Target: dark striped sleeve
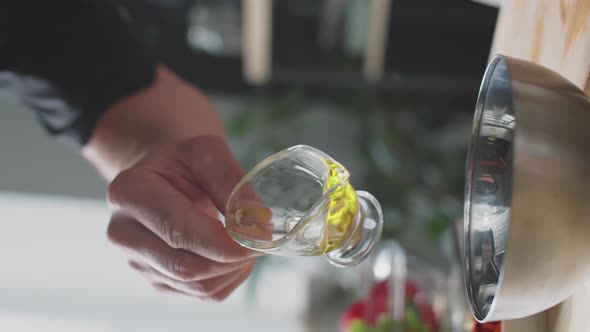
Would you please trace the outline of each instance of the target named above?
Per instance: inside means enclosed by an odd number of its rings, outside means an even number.
[[[26,106],[35,112],[39,120],[49,133],[60,139],[80,145],[87,142],[98,119],[107,108],[121,99],[148,86],[154,78],[156,63],[151,51],[132,32],[129,24],[113,4],[106,0],[1,0],[0,5],[0,70],[2,74],[2,89],[11,89],[18,93]]]

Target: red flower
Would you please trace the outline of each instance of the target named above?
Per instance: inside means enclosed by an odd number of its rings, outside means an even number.
[[[481,323],[476,322],[475,326],[474,327],[473,332],[501,332],[501,322],[494,322],[481,324]]]
[[[348,332],[352,321],[356,320],[360,320],[365,321],[366,303],[363,301],[357,301],[350,306],[347,310],[342,318],[340,326],[340,330],[343,332]]]
[[[350,326],[353,321],[360,320],[370,326],[374,326],[377,322],[379,316],[389,313],[389,306],[388,302],[389,290],[389,286],[387,281],[381,281],[372,288],[368,299],[355,302],[350,306],[343,316],[341,322],[341,331],[345,332],[349,331]],[[412,303],[418,311],[419,318],[430,327],[432,331],[438,331],[438,321],[431,305],[425,301],[422,291],[418,288],[414,282],[408,280],[406,283],[405,294],[407,303]]]

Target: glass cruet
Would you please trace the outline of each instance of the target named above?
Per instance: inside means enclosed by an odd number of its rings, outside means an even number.
[[[326,154],[314,148],[303,145],[298,145],[274,154],[257,165],[237,184],[229,198],[225,215],[225,223],[228,233],[241,245],[250,249],[278,255],[295,256],[314,256],[325,255],[333,265],[345,267],[357,264],[371,253],[381,236],[383,224],[382,210],[377,200],[367,192],[354,190],[349,181],[349,173],[346,168]]]

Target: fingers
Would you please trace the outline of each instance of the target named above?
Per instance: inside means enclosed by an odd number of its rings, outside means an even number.
[[[185,142],[181,147],[182,152],[181,155],[186,167],[190,170],[193,178],[197,185],[207,193],[218,210],[223,212],[226,208],[227,202],[233,189],[242,178],[245,175],[236,159],[223,139],[215,136],[202,136]]]
[[[249,259],[232,263],[222,263],[211,260],[182,249],[175,249],[170,247],[156,235],[137,222],[127,217],[121,216],[114,216],[112,219],[107,231],[110,241],[127,251],[128,255],[136,261],[146,264],[170,278],[181,281],[192,281],[201,280],[223,275],[239,269],[251,263]]]
[[[252,271],[254,267],[254,265],[252,265],[249,269],[242,273],[243,274],[224,288],[220,290],[213,294],[210,298],[215,301],[222,301],[224,300],[238,287],[248,278]]]
[[[202,299],[219,300],[223,300],[238,286],[247,279],[251,272],[254,265],[253,261],[249,264],[237,270],[227,274],[203,280],[197,281],[184,282],[172,279],[149,267],[130,260],[130,265],[136,270],[142,274],[148,279],[152,281],[152,285],[159,290],[167,290],[166,288],[182,293],[194,296]],[[218,299],[217,293],[222,293],[223,297]]]
[[[139,169],[132,169],[123,172],[110,184],[108,194],[109,202],[115,211],[115,215],[122,214],[138,221],[148,229],[157,235],[172,248],[183,249],[217,262],[234,262],[261,255],[260,254],[242,247],[231,239],[219,221],[210,217],[196,206],[186,197],[172,187],[166,180],[152,172],[143,171]]]
[[[114,213],[108,228],[108,237],[112,242],[125,250],[133,261],[131,266],[149,278],[155,288],[162,292],[183,294],[216,300],[223,300],[248,277],[254,265],[254,257],[262,254],[242,247],[230,237],[219,220],[214,217],[217,213],[212,205],[225,212],[227,201],[233,189],[243,176],[243,172],[224,141],[218,137],[201,137],[186,142],[171,150],[162,150],[163,154],[158,154],[119,174],[109,185],[108,199]],[[250,211],[243,215],[245,224],[250,227],[258,219],[269,220],[271,213],[262,209],[258,211]]]
[[[176,295],[180,295],[191,296],[190,294],[182,292],[176,289],[175,289],[164,283],[156,282],[155,282],[151,284],[155,289],[161,293],[167,293]]]
[[[162,293],[168,293],[178,295],[178,294],[185,295],[191,295],[180,291],[160,281],[150,281],[151,285],[158,291]],[[131,268],[140,273],[144,275],[149,280],[154,280],[149,277],[149,273],[150,269],[147,265],[137,262],[138,261],[129,260],[128,263]]]

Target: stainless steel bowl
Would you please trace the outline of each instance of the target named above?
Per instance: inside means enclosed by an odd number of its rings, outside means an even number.
[[[491,61],[484,76],[477,101],[471,143],[467,159],[464,222],[464,252],[465,282],[472,311],[477,321],[484,322],[526,317],[546,309],[560,302],[573,293],[576,287],[590,280],[590,100],[575,86],[556,73],[538,65],[497,54]]]

